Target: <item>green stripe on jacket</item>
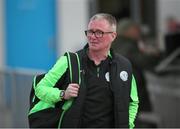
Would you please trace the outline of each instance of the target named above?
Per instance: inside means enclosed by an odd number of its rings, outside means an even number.
[[[139,101],[138,97],[137,90],[136,82],[134,76],[132,76],[131,88],[131,92],[130,97],[131,97],[131,101],[129,105],[129,126],[130,128],[134,128],[134,121],[136,117],[138,109],[138,105]]]

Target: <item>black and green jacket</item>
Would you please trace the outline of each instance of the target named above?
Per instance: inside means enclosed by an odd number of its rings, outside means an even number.
[[[86,52],[86,48],[77,52],[79,58],[80,66],[80,78],[79,82],[80,86],[78,97],[73,100],[65,101],[60,98],[60,92],[66,88],[69,82],[67,73],[68,67],[68,61],[66,56],[61,56],[56,63],[52,68],[37,85],[35,88],[35,93],[39,100],[37,104],[30,110],[29,115],[30,116],[34,114],[41,115],[41,112],[54,109],[59,111],[55,113],[57,115],[56,119],[51,119],[57,122],[53,127],[57,127],[66,128],[64,127],[74,128],[78,127],[79,121],[81,117],[83,106],[84,99],[86,95],[84,91],[86,90],[86,82],[84,81],[83,62]],[[114,54],[113,52],[109,52],[109,56],[110,56],[112,60],[110,66],[110,79],[111,85],[115,88],[114,97],[114,107],[115,127],[117,128],[121,127],[125,127],[134,128],[134,121],[137,113],[139,100],[138,99],[136,84],[134,77],[132,73],[131,65],[128,60],[123,57],[119,55]],[[128,79],[124,80],[120,78],[120,74],[123,70],[128,73]],[[65,82],[61,85],[56,85],[60,79]],[[45,120],[41,122],[48,124],[48,120],[46,120],[46,116],[42,116]],[[60,105],[59,107],[56,105]],[[47,111],[47,115],[49,115],[48,113]]]

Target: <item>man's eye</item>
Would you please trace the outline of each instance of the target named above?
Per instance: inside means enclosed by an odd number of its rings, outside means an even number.
[[[102,34],[104,32],[100,31],[97,31],[94,33],[98,34]]]
[[[88,31],[88,33],[93,34],[93,31],[89,30],[91,31]]]

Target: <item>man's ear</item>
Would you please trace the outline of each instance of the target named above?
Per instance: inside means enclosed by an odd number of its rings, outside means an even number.
[[[112,41],[114,41],[116,39],[117,35],[116,31],[115,33],[114,31],[112,34]]]

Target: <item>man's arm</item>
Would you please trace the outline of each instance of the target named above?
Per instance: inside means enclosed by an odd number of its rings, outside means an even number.
[[[61,90],[57,89],[59,88],[54,88],[54,87],[56,83],[62,76],[66,71],[68,66],[67,57],[65,56],[61,56],[63,57],[60,57],[56,63],[51,69],[45,76],[37,85],[35,88],[35,95],[41,100],[48,103],[53,104],[61,100],[60,95]]]
[[[138,96],[136,82],[134,76],[132,78],[131,87],[131,91],[130,95],[131,101],[129,105],[129,128],[134,128],[134,123],[137,113],[138,109],[138,105],[139,101]]]

